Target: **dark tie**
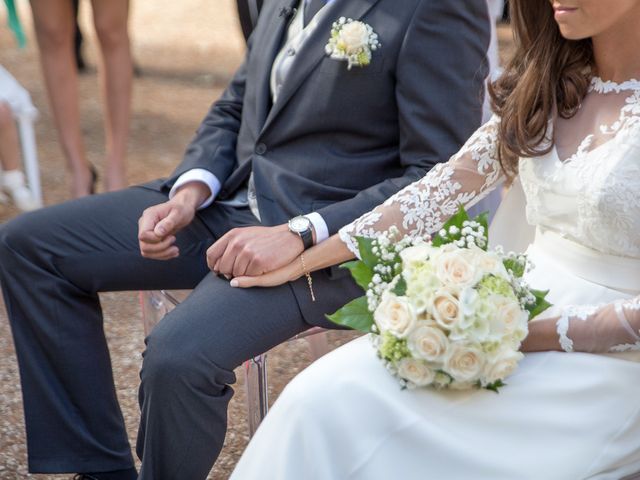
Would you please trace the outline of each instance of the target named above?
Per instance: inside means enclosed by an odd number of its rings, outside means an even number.
[[[304,22],[304,26],[306,27],[316,14],[323,8],[326,3],[326,0],[309,0],[305,2],[304,17],[303,16]]]

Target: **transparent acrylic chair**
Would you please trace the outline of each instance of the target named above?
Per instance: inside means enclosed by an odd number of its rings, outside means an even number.
[[[266,415],[269,408],[267,362],[268,351],[244,362],[243,369],[245,380],[249,434],[253,436],[262,420]],[[190,291],[172,291],[161,290],[157,291],[140,291],[140,302],[142,310],[145,336],[149,334],[156,324],[170,311],[188,296]],[[318,327],[314,327],[290,339],[290,341],[304,338],[307,341],[313,361],[329,351],[328,341],[325,334],[327,330]]]

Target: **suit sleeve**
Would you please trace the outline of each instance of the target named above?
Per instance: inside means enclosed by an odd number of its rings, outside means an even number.
[[[327,224],[330,234],[334,234],[342,227],[378,205],[407,185],[421,178],[435,165],[448,160],[480,125],[482,113],[483,83],[488,72],[486,57],[490,36],[490,24],[485,0],[444,1],[440,0],[422,0],[418,5],[405,35],[396,66],[396,98],[400,131],[398,161],[405,169],[401,177],[387,179],[360,192],[353,198],[333,204],[318,211]]]
[[[244,61],[219,99],[213,103],[193,138],[187,147],[182,161],[164,184],[164,188],[171,189],[179,177],[186,172],[193,169],[204,169],[214,175],[221,184],[225,181],[232,172],[236,164],[236,148],[238,133],[240,129],[247,73],[247,64],[251,49],[251,41],[249,41]]]

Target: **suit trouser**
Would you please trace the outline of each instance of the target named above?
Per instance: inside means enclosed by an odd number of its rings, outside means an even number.
[[[137,238],[137,220],[145,208],[167,200],[165,194],[139,186],[118,192],[88,197],[23,215],[0,227],[0,278],[18,357],[23,393],[30,471],[43,473],[105,471],[127,468],[134,464],[116,394],[97,292],[148,289],[195,289],[190,296],[159,323],[147,339],[141,374],[140,398],[141,418],[136,451],[142,460],[141,479],[205,479],[222,447],[226,429],[227,406],[233,392],[229,385],[235,382],[233,369],[249,358],[265,351],[315,324],[330,326],[322,317],[359,294],[357,287],[347,278],[331,280],[325,271],[314,276],[314,287],[326,300],[308,315],[293,290],[305,287],[300,282],[267,289],[236,289],[207,270],[205,250],[229,229],[258,223],[247,208],[212,206],[207,211],[206,222],[199,216],[176,236],[181,257],[166,262],[141,258]]]

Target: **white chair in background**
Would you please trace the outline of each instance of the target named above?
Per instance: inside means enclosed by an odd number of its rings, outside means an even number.
[[[0,100],[9,104],[17,124],[21,145],[23,166],[30,191],[39,208],[43,205],[37,151],[34,128],[34,123],[38,116],[38,111],[33,104],[29,94],[15,79],[7,70],[0,66]]]

